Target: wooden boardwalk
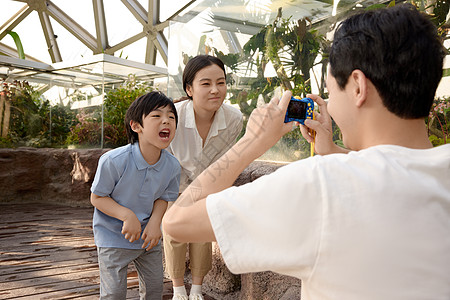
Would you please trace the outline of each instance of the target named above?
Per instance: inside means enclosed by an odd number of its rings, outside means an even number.
[[[94,243],[91,224],[93,208],[80,208],[43,204],[0,204],[0,299],[98,299],[99,291],[99,277],[96,248]],[[138,281],[136,272],[130,266],[128,274],[128,288],[127,299],[138,299]],[[165,279],[163,300],[171,299],[171,284],[169,280]],[[208,296],[204,299],[213,299]]]

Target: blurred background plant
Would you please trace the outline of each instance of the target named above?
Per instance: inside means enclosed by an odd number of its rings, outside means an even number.
[[[445,98],[439,98],[435,99],[433,106],[427,119],[427,126],[429,138],[433,145],[433,146],[437,146],[445,144],[450,142],[450,137],[449,133],[450,129],[450,97]]]
[[[303,97],[312,91],[312,83],[316,88],[315,92],[325,99],[329,98],[324,84],[327,70],[328,54],[331,41],[326,38],[328,32],[334,29],[338,22],[355,11],[395,5],[395,1],[385,4],[378,4],[363,8],[351,1],[341,0],[339,5],[353,5],[350,10],[314,24],[307,18],[295,20],[292,16],[284,17],[281,8],[273,22],[263,27],[244,44],[241,52],[225,54],[219,49],[209,46],[207,36],[201,37],[198,54],[209,54],[220,57],[227,67],[228,98],[231,103],[239,107],[244,116],[244,129],[248,118],[254,108],[268,102],[272,97],[281,95],[283,90],[290,89],[297,96]],[[73,104],[79,101],[90,100],[93,96],[76,90],[69,98],[69,102],[51,103],[43,98],[40,91],[25,81],[1,82],[0,96],[0,147],[17,147],[21,146],[44,147],[103,147],[112,148],[125,145],[127,141],[124,124],[125,113],[130,104],[138,97],[154,89],[148,82],[137,81],[134,75],[130,74],[127,81],[120,86],[110,87],[103,98],[103,107],[99,105],[73,109]],[[310,152],[309,145],[302,137],[299,130],[293,130],[261,158],[270,160],[291,161],[308,156]],[[449,97],[436,99],[427,121],[430,140],[435,146],[449,142]],[[435,23],[443,40],[448,38],[449,25],[447,19],[450,4],[448,0],[418,1],[408,1],[429,15]],[[343,147],[340,130],[333,123],[333,133],[335,142]],[[450,70],[445,68],[443,76],[450,76]],[[191,57],[184,56],[185,63]]]
[[[137,81],[134,75],[129,75],[127,81],[122,85],[117,88],[111,89],[106,93],[104,101],[103,124],[101,120],[102,112],[96,107],[82,109],[77,115],[78,124],[71,128],[70,133],[68,137],[67,144],[76,145],[83,147],[90,147],[101,144],[102,132],[102,124],[103,126],[103,146],[107,148],[114,148],[127,144],[127,139],[124,122],[126,111],[133,101],[140,96],[153,90],[153,87],[146,82]]]
[[[60,147],[64,146],[67,135],[70,131],[70,129],[75,123],[75,116],[68,106],[61,104],[51,106],[48,100],[43,99],[38,91],[26,81],[21,82],[15,81],[11,83],[5,82],[1,83],[2,89],[0,93],[0,106],[1,128],[2,133],[0,143],[0,147],[17,147],[21,146],[38,147]]]

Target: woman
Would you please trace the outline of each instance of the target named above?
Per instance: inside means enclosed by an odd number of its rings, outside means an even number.
[[[181,163],[180,193],[206,168],[225,153],[235,142],[242,129],[243,117],[239,110],[229,105],[223,103],[227,92],[225,67],[222,61],[215,57],[207,55],[200,55],[193,58],[187,63],[183,73],[183,88],[189,99],[176,104],[179,121],[175,137],[168,149]],[[211,262],[212,256],[211,243],[189,243],[190,266],[192,277],[192,287],[188,298],[184,283],[185,264],[187,245],[173,241],[169,236],[164,235],[164,246],[166,265],[166,269],[172,280],[174,292],[173,300],[203,300],[202,291],[203,278],[211,268]]]

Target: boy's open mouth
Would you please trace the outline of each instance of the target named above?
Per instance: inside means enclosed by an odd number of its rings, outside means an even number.
[[[164,129],[159,132],[159,136],[163,138],[169,138],[170,134],[170,130],[168,129]]]

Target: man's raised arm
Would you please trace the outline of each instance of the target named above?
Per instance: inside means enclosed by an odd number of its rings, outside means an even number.
[[[295,122],[284,123],[285,113],[292,95],[290,91],[286,91],[280,100],[274,98],[268,104],[253,111],[249,119],[244,136],[228,151],[219,159],[211,165],[194,180],[165,215],[163,219],[163,230],[178,242],[203,242],[216,240],[207,214],[205,198],[211,194],[219,192],[231,186],[242,171],[253,161],[262,155],[270,148],[285,134],[293,128]]]

